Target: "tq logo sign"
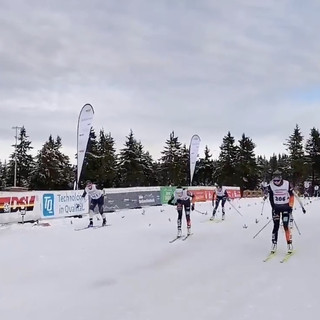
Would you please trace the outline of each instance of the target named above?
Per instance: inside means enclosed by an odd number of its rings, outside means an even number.
[[[13,196],[15,197],[0,197],[0,214],[2,213],[6,213],[22,211],[33,211],[35,203],[35,196],[25,196],[19,197]]]

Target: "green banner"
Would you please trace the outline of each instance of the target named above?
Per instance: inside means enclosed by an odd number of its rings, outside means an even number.
[[[163,204],[167,204],[169,200],[173,194],[176,188],[177,187],[161,187],[160,190],[161,203]]]

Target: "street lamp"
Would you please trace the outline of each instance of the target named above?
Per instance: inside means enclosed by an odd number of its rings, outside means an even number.
[[[11,128],[15,130],[15,157],[14,162],[15,160],[14,175],[14,187],[16,187],[17,173],[17,146],[18,134],[18,130],[22,129],[23,128],[19,126],[15,126]]]

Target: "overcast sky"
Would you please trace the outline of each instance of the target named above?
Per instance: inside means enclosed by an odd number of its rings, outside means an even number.
[[[0,109],[1,113],[0,136],[0,160],[7,159],[13,149],[15,131],[11,127],[24,125],[34,148],[37,152],[51,134],[62,138],[63,150],[75,163],[77,121],[80,110],[84,104],[91,103],[95,110],[94,129],[98,132],[102,129],[111,133],[118,149],[122,148],[131,129],[136,137],[157,161],[172,130],[182,143],[189,145],[191,136],[196,133],[201,137],[201,158],[206,144],[210,148],[214,159],[218,157],[223,137],[230,131],[237,141],[244,132],[257,145],[256,154],[269,156],[287,151],[283,144],[293,132],[295,125],[299,125],[306,139],[312,127],[320,128],[320,18],[320,2],[316,0],[156,0],[53,0],[0,0]]]

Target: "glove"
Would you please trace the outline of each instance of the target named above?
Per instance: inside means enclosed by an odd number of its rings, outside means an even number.
[[[230,202],[232,200],[229,198],[227,198],[227,201]]]
[[[305,214],[306,212],[305,208],[302,208],[303,213]]]
[[[193,203],[191,206],[191,210],[194,211],[195,207]]]
[[[267,197],[266,194],[263,198],[264,202],[267,198]]]

